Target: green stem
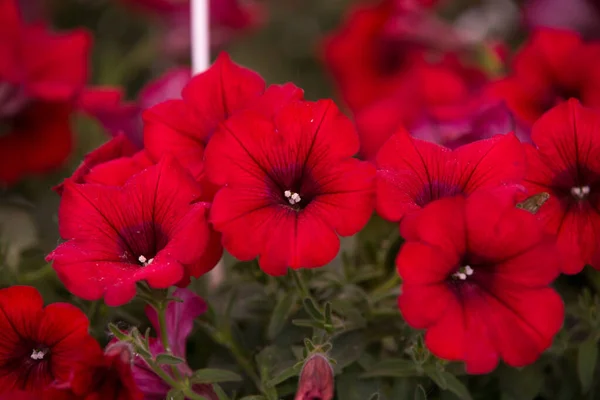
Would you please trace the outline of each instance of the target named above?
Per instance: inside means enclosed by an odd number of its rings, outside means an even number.
[[[164,349],[167,353],[172,354],[168,338],[168,335],[166,319],[166,313],[169,301],[165,299],[165,300],[160,301],[156,309],[157,313],[161,339]],[[178,368],[174,364],[171,368],[173,374],[179,381],[183,378]]]
[[[289,269],[291,270],[291,274],[294,281],[299,294],[300,294],[301,298],[311,298],[310,293],[306,284],[303,278],[301,271],[293,269]]]
[[[50,275],[55,272],[52,267],[52,264],[48,264],[34,271],[21,275],[18,279],[20,283],[28,283],[37,281]]]

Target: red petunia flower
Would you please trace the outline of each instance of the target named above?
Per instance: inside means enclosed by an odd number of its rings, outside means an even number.
[[[214,242],[206,218],[209,203],[199,202],[190,204],[201,197],[200,186],[173,160],[167,157],[158,164],[135,175],[121,187],[88,184],[80,185],[70,181],[65,182],[59,213],[59,228],[61,236],[68,241],[58,246],[48,257],[68,291],[89,301],[103,297],[107,305],[114,306],[125,304],[135,296],[137,281],[145,280],[152,288],[166,288],[175,284],[187,284],[190,275],[197,277],[209,271],[219,261],[221,250],[217,243],[208,244],[209,240]]]
[[[515,192],[510,190],[492,192],[480,191],[467,198],[458,196],[437,201],[427,206],[414,221],[414,236],[403,245],[397,259],[398,272],[403,279],[402,290],[398,300],[399,307],[407,323],[416,329],[426,329],[425,342],[432,353],[443,359],[466,362],[467,372],[476,374],[492,372],[501,358],[509,366],[520,367],[533,363],[550,344],[562,325],[565,307],[559,295],[547,286],[558,276],[560,263],[552,236],[545,234],[541,225],[533,214],[515,207]]]
[[[96,183],[105,185],[122,186],[133,175],[154,164],[148,157],[144,151],[138,151],[137,147],[122,133],[91,152],[84,157],[83,161],[68,180],[71,180],[75,183]],[[54,189],[60,196],[63,192],[65,183],[64,182],[54,188]]]
[[[94,349],[95,342],[88,332],[89,323],[84,313],[69,303],[55,303],[44,307],[42,298],[36,288],[23,286],[14,286],[6,289],[0,289],[0,307],[2,311],[0,321],[1,338],[0,343],[0,393],[7,393],[20,390],[39,394],[54,381],[65,382],[69,380],[73,369],[83,361]]]
[[[145,396],[135,383],[132,372],[133,354],[128,344],[122,343],[108,345],[104,353],[98,348],[98,351],[94,357],[89,359],[83,367],[76,370],[69,384],[70,391],[77,399],[84,400],[94,400],[98,399],[107,400],[142,400]]]
[[[563,257],[562,272],[572,274],[581,271],[587,263],[600,270],[600,247],[596,238],[600,236],[600,137],[600,113],[581,106],[578,101],[572,99],[557,106],[540,118],[533,127],[532,139],[536,147],[529,145],[525,147],[528,168],[524,184],[531,194],[546,192],[550,194],[550,198],[540,209],[537,214],[544,222],[548,230],[557,235],[557,245]]]
[[[142,115],[143,111],[162,102],[173,99],[181,99],[181,92],[191,77],[191,72],[189,68],[175,68],[168,71],[156,79],[148,83],[140,92],[136,102],[123,102],[123,90],[107,87],[92,87],[85,90],[79,98],[79,107],[85,112],[98,120],[113,137],[123,133],[140,150],[143,146],[143,130]]]
[[[376,207],[378,214],[389,221],[411,220],[415,213],[434,200],[457,195],[468,195],[480,189],[501,187],[520,183],[525,174],[525,158],[522,146],[514,134],[498,135],[490,139],[480,140],[453,150],[431,143],[412,138],[406,131],[400,131],[383,146],[377,156]],[[403,235],[408,235],[407,224],[403,221],[402,226]]]
[[[87,59],[91,40],[86,32],[79,30],[60,35],[51,34],[40,25],[25,25],[20,16],[16,0],[0,1],[0,97],[0,129],[4,133],[0,137],[0,182],[11,184],[28,174],[42,173],[60,166],[69,155],[72,147],[72,141],[69,117],[73,109],[73,99],[83,87],[87,78],[88,66]]]
[[[206,165],[208,176],[215,184],[223,186],[216,195],[211,210],[211,220],[216,230],[222,232],[224,247],[239,260],[250,260],[258,256],[261,268],[270,275],[284,275],[288,268],[311,268],[325,265],[335,257],[339,248],[339,239],[336,233],[345,236],[355,234],[365,225],[372,212],[372,184],[375,171],[372,165],[352,158],[358,149],[358,139],[350,120],[343,115],[331,101],[308,102],[296,101],[287,104],[275,115],[269,116],[256,110],[241,111],[221,125],[208,144],[206,152]]]
[[[282,85],[272,85],[265,92],[265,82],[257,73],[233,63],[226,53],[221,53],[213,65],[206,71],[196,76],[187,84],[182,93],[183,100],[169,100],[148,109],[144,114],[144,133],[145,149],[152,160],[157,161],[165,155],[172,155],[202,183],[207,195],[206,200],[210,200],[216,188],[210,186],[204,178],[204,148],[219,124],[242,109],[254,108],[266,113],[275,112],[282,104],[303,97],[303,91],[292,84]]]
[[[558,103],[573,97],[579,99],[585,106],[600,107],[600,46],[595,42],[586,43],[574,32],[541,28],[535,31],[513,60],[513,74],[494,83],[489,87],[489,93],[493,96],[504,99],[516,115],[528,124],[533,124],[540,116]]]

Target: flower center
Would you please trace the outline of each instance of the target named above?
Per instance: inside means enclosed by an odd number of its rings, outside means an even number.
[[[295,205],[299,203],[302,200],[299,194],[295,192],[288,190],[287,189],[284,193],[284,195],[287,199],[288,201],[291,205]]]
[[[576,199],[581,200],[585,198],[589,195],[590,191],[590,187],[586,185],[584,186],[576,187],[572,187],[571,190],[571,195],[576,198]]]
[[[30,356],[31,359],[36,360],[43,360],[45,356],[49,351],[50,350],[46,348],[42,348],[40,349],[35,348],[32,350],[32,354]]]
[[[468,276],[469,276],[473,275],[474,271],[469,265],[465,265],[465,266],[459,268],[458,271],[453,274],[452,273],[452,278],[455,279],[462,280],[466,280]]]
[[[149,265],[153,262],[153,258],[147,259],[145,256],[141,255],[138,258],[139,263],[144,267]]]

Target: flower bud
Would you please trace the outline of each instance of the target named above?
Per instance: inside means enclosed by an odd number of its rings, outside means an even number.
[[[328,360],[322,353],[315,353],[306,360],[301,372],[297,392],[294,400],[332,400],[334,392],[334,374],[333,369]]]

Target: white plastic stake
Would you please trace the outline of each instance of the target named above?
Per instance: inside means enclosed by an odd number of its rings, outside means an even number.
[[[192,71],[194,75],[207,69],[210,64],[210,31],[209,8],[209,0],[190,0],[191,34]]]

